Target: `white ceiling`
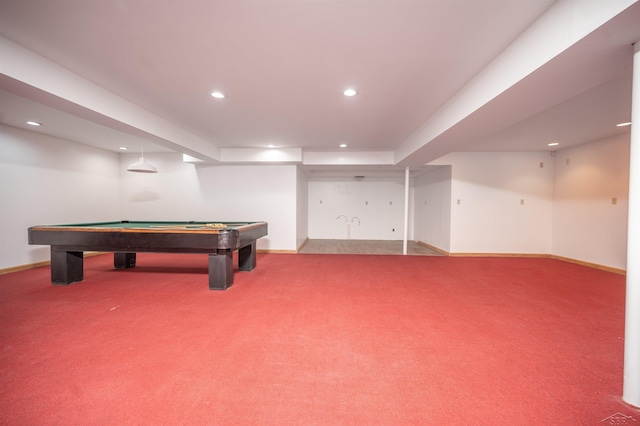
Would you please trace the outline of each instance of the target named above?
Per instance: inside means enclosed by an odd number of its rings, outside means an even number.
[[[552,5],[555,0],[439,0],[391,1],[268,0],[172,1],[0,0],[0,33],[7,38],[220,148],[264,148],[269,144],[308,151],[337,151],[339,143],[347,143],[349,152],[393,151]],[[627,15],[593,34],[435,141],[431,157],[451,151],[525,151],[548,150],[547,141],[558,140],[564,148],[629,130],[615,127],[615,123],[630,119],[631,68],[630,43],[640,39],[640,9],[636,3]],[[0,122],[25,129],[27,118],[45,123],[38,131],[116,152],[122,144],[137,150],[141,142],[139,137],[51,107],[30,89],[5,78],[0,80]],[[172,151],[157,141],[145,142],[145,151]],[[346,87],[354,87],[359,93],[350,99],[341,94]],[[218,101],[208,94],[215,89],[226,93],[226,98]]]

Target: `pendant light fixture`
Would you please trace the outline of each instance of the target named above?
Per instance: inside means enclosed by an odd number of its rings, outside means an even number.
[[[127,169],[127,171],[141,173],[157,173],[157,168],[150,164],[146,162],[144,158],[143,144],[141,144],[141,156],[138,162],[131,164]]]

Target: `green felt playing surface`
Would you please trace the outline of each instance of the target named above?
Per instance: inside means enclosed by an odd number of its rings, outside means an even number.
[[[214,222],[187,221],[183,222],[175,221],[122,221],[118,222],[106,222],[90,223],[76,224],[60,225],[63,226],[105,228],[144,228],[167,227],[196,227],[201,226],[203,227],[212,224],[223,224],[227,226],[227,228],[233,228],[249,224],[250,223],[237,223]]]

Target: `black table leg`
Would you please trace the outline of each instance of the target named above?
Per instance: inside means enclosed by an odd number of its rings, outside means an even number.
[[[256,266],[256,242],[255,240],[250,244],[240,248],[238,254],[239,266],[239,270],[244,271],[252,271]]]
[[[136,253],[114,252],[114,267],[117,269],[124,269],[128,268],[135,267],[136,263]]]
[[[233,250],[217,250],[217,253],[209,253],[209,286],[210,290],[225,290],[233,284]]]
[[[66,285],[83,280],[83,251],[58,251],[52,245],[51,250],[51,280],[54,285]]]

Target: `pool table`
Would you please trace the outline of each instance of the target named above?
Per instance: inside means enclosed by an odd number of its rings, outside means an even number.
[[[210,290],[225,290],[233,284],[233,251],[238,250],[239,271],[252,271],[256,266],[256,240],[267,235],[267,222],[208,223],[204,222],[149,222],[125,221],[43,226],[36,226],[28,228],[28,243],[35,245],[51,245],[51,282],[56,285],[66,285],[83,280],[83,251],[114,252],[114,267],[118,269],[130,268],[136,266],[136,252],[197,253],[208,253],[209,285]]]

